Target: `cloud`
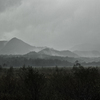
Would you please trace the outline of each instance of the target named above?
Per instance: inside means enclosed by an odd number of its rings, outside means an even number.
[[[0,37],[2,38],[9,39],[15,36],[22,39],[27,42],[34,45],[39,46],[44,46],[44,45],[56,48],[68,49],[73,46],[80,43],[89,42],[100,42],[99,38],[100,36],[100,14],[99,12],[100,8],[99,3],[100,5],[100,0],[21,0],[23,1],[17,0],[9,0],[13,3],[9,3],[8,0],[6,0],[5,1],[8,6],[0,6],[1,8],[0,12],[4,12],[0,14]],[[8,10],[8,8],[12,8],[14,10]],[[0,5],[4,5],[3,1]],[[17,5],[17,8],[15,6]],[[18,6],[19,5],[20,3],[20,6]]]
[[[0,12],[2,12],[13,6],[16,6],[17,4],[17,6],[21,4],[21,0],[0,0]]]

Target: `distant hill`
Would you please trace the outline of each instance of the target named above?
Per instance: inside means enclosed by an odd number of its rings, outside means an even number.
[[[100,57],[100,52],[98,51],[74,51],[74,53],[75,53],[81,57]]]
[[[42,50],[42,47],[38,47],[40,48],[33,46],[32,46],[17,38],[13,38],[9,41],[3,46],[2,47],[0,51],[0,54],[6,55],[10,55],[11,54],[13,55],[22,54],[20,55],[25,54],[31,51],[39,51],[39,49]]]
[[[67,61],[72,63],[76,63],[74,62],[78,60],[80,63],[86,63],[84,62],[88,63],[95,62],[93,63],[98,62],[100,62],[100,57],[67,57],[69,56],[65,57],[59,56],[53,56],[52,54],[52,56],[41,53],[43,54],[41,54],[37,52],[30,52],[26,54],[21,56],[22,57],[24,57],[30,59],[50,59],[54,60],[57,59],[63,61]],[[82,55],[81,54],[81,56],[82,56]],[[8,55],[8,57],[9,57],[9,56]]]
[[[38,58],[42,59],[49,58],[50,58],[50,56],[45,54],[40,54],[34,51],[32,52],[30,52],[24,55],[23,56],[27,58],[37,59]]]
[[[100,44],[96,44],[88,43],[87,44],[83,44],[77,45],[70,49],[72,50],[72,51],[81,57],[100,57]]]
[[[76,58],[80,56],[75,53],[68,50],[64,50],[59,52],[61,52],[61,55],[69,57],[75,57]]]
[[[85,62],[83,60],[78,58],[72,57],[65,57],[59,56],[55,56],[51,55],[53,56],[49,55],[43,53],[35,52],[30,52],[22,56],[23,57],[30,59],[46,59],[44,60],[49,59],[55,60],[56,59],[63,61],[68,61],[72,63],[73,63],[77,60],[81,62]]]
[[[71,48],[72,51],[100,51],[100,44],[98,44],[86,43],[87,44],[83,44],[77,45]]]
[[[68,50],[62,51],[55,50],[50,48],[46,48],[38,52],[40,54],[44,54],[52,56],[56,56],[67,57],[65,56],[72,57],[80,57],[78,55]]]

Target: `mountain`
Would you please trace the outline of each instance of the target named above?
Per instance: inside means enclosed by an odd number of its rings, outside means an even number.
[[[6,55],[10,55],[11,54],[13,55],[22,54],[20,55],[25,54],[31,51],[38,51],[43,49],[45,48],[32,46],[17,38],[13,38],[7,42],[0,51],[0,54]]]
[[[81,59],[72,57],[67,57],[55,56],[51,55],[53,56],[49,55],[43,53],[37,52],[32,51],[34,52],[30,52],[24,55],[21,56],[24,57],[25,57],[29,59],[43,59],[47,60],[48,59],[53,60],[57,59],[55,60],[67,61],[73,63],[77,60],[81,62],[85,62]]]
[[[9,55],[10,54],[24,54],[30,52],[33,48],[34,47],[26,43],[21,40],[16,38],[13,38],[9,41],[8,41],[6,45],[0,50],[0,54],[5,54]]]
[[[81,57],[100,57],[100,52],[98,51],[74,51],[74,53],[75,53]]]
[[[63,56],[71,57],[75,57],[76,58],[80,56],[76,54],[75,53],[68,50],[62,50],[64,51],[60,51]]]
[[[49,58],[51,56],[44,54],[40,54],[34,51],[33,51],[31,52],[30,52],[22,56],[29,58],[36,59],[38,58],[41,59]]]
[[[32,51],[38,52],[46,48],[47,47],[38,47],[34,46],[34,49]]]
[[[100,44],[96,44],[92,43],[94,44],[90,43],[86,43],[88,44],[83,44],[77,45],[70,49],[72,50],[72,51],[81,57],[100,57]]]
[[[84,44],[80,44],[75,46],[70,49],[73,51],[100,51],[100,44],[97,44],[88,43]]]
[[[40,54],[44,54],[52,56],[56,56],[67,57],[65,56],[72,57],[80,57],[78,55],[68,50],[62,51],[55,50],[51,48],[46,48],[38,52]]]
[[[5,46],[8,41],[0,41],[0,50]]]

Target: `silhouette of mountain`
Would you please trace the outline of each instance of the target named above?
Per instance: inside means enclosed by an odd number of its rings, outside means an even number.
[[[6,43],[6,45],[4,45],[4,47],[0,50],[0,54],[6,55],[10,55],[10,54],[14,55],[21,54],[25,54],[31,51],[38,51],[42,49],[42,47],[38,47],[32,46],[17,38],[12,38],[11,40]]]
[[[67,57],[65,56],[72,57],[80,57],[78,55],[68,50],[62,51],[55,50],[50,48],[46,48],[38,52],[40,54],[44,54],[52,56],[56,56]]]
[[[63,56],[65,55],[66,56],[71,57],[75,57],[75,58],[80,56],[75,53],[68,50],[62,50],[64,51],[60,51]]]
[[[72,51],[100,51],[100,44],[96,44],[86,43],[87,44],[83,44],[77,45],[71,48]]]
[[[98,51],[74,51],[74,53],[75,53],[81,57],[100,57],[100,52]]]
[[[54,60],[57,59],[62,61],[66,61],[65,60],[70,62],[73,63],[77,60],[80,61],[84,62],[83,61],[83,60],[78,59],[80,58],[69,57],[55,56],[51,55],[53,56],[49,55],[43,53],[37,52],[30,52],[22,56],[27,58],[30,59],[50,59]],[[48,47],[48,49],[49,49],[49,48]]]
[[[26,43],[21,40],[16,38],[13,38],[9,41],[8,41],[6,45],[0,50],[0,54],[9,54],[7,55],[12,54],[24,54],[28,52],[31,52],[29,51],[33,49],[33,47],[32,46]]]
[[[50,56],[45,54],[40,54],[34,51],[32,52],[30,52],[22,56],[24,56],[24,57],[36,59],[39,58],[41,59],[50,58]]]

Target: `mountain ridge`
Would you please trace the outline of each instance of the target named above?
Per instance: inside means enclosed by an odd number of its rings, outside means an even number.
[[[44,54],[52,56],[56,56],[67,57],[65,56],[72,57],[80,57],[78,55],[68,50],[65,50],[61,51],[50,48],[46,48],[38,52],[40,54]]]
[[[2,46],[2,48],[0,50],[0,54],[3,55],[23,55],[28,53],[33,52],[33,54],[37,55],[36,54],[35,52],[34,54],[34,51],[38,53],[37,56],[42,56],[40,57],[44,56],[43,57],[48,55],[51,56],[56,56],[67,57],[65,56],[72,57],[78,57],[78,55],[68,50],[61,50],[63,51],[56,50],[52,48],[44,47],[39,47],[33,46],[23,41],[22,40],[15,37],[6,42],[6,44]]]
[[[100,57],[100,52],[98,51],[92,50],[94,51],[75,51],[73,52],[81,57]]]
[[[41,50],[40,46],[39,48],[34,46],[32,46],[25,42],[20,39],[19,39],[15,37],[13,38],[6,43],[6,44],[2,49],[1,47],[0,54],[6,55],[10,55],[10,54],[14,55],[21,54],[25,54],[32,51],[37,51],[35,50],[40,49]]]
[[[96,47],[97,45],[95,46],[96,48],[93,49],[92,45],[91,44],[90,48],[88,47],[89,44],[86,45],[88,46],[85,45],[82,47],[82,45],[78,47],[80,48],[73,49],[73,51],[71,50],[72,51],[68,50],[57,50],[52,48],[46,47],[39,47],[33,46],[27,43],[22,40],[15,37],[11,39],[8,41],[0,41],[0,55],[24,55],[31,52],[32,55],[32,51],[34,55],[35,54],[34,52],[38,53],[37,54],[37,56],[41,56],[41,58],[48,55],[49,56],[55,56],[68,57],[72,57],[76,58],[81,57],[100,57],[100,53],[99,49],[97,48],[100,48],[100,47]],[[88,50],[88,48],[90,49],[92,50],[90,51]],[[84,48],[83,47],[85,47],[87,48],[82,49]],[[97,49],[98,49],[98,50],[94,50]]]

